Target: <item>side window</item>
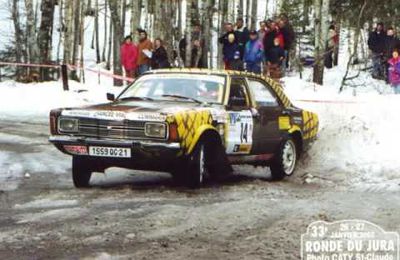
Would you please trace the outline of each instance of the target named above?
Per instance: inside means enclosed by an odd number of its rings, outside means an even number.
[[[258,106],[274,107],[279,106],[279,102],[275,96],[267,86],[263,83],[259,81],[255,80],[249,79],[249,86],[256,102]]]
[[[239,107],[248,107],[249,105],[249,98],[246,86],[246,83],[244,79],[236,78],[232,78],[230,90],[229,100],[229,104],[230,106]]]

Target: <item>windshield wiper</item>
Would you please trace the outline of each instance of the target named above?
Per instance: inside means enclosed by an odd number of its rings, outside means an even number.
[[[119,98],[118,101],[134,100],[139,100],[143,101],[141,100],[148,101],[154,101],[154,99],[147,97],[139,97],[133,96],[131,97],[127,97]]]
[[[198,100],[194,98],[184,96],[178,95],[171,95],[165,94],[161,96],[164,97],[169,97],[173,98],[182,99],[189,100],[195,102],[199,104],[203,104],[203,102]]]

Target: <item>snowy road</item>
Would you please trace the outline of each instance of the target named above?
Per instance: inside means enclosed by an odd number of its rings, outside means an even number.
[[[362,219],[374,222],[387,230],[400,232],[400,202],[397,192],[381,190],[364,192],[353,188],[339,178],[323,179],[308,184],[303,177],[313,162],[303,162],[295,178],[281,182],[269,182],[267,170],[248,168],[237,168],[234,176],[223,183],[209,185],[198,191],[189,190],[175,186],[168,175],[160,173],[146,173],[113,169],[105,175],[96,174],[93,181],[94,189],[78,190],[73,187],[70,177],[70,158],[60,153],[47,142],[48,126],[41,124],[2,121],[0,132],[0,146],[2,165],[0,193],[0,259],[42,259],[117,256],[121,258],[148,259],[264,259],[300,259],[300,235],[305,232],[307,225],[316,220]],[[313,167],[314,174],[319,170]]]

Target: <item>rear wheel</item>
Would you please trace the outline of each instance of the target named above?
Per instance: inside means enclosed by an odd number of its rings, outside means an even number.
[[[72,175],[74,186],[77,188],[86,188],[90,186],[89,184],[92,173],[93,172],[88,161],[83,158],[79,157],[73,157],[72,164]]]
[[[271,171],[272,178],[275,180],[281,180],[287,176],[293,175],[297,162],[298,155],[295,141],[291,138],[286,139],[280,147],[278,152],[275,157],[275,158],[270,167]]]

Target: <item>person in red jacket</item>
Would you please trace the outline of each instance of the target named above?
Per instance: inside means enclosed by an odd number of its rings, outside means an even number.
[[[125,70],[126,77],[133,78],[135,77],[135,72],[137,67],[138,53],[138,49],[136,45],[132,42],[132,38],[131,36],[127,36],[124,42],[121,47],[121,63],[123,66]]]

